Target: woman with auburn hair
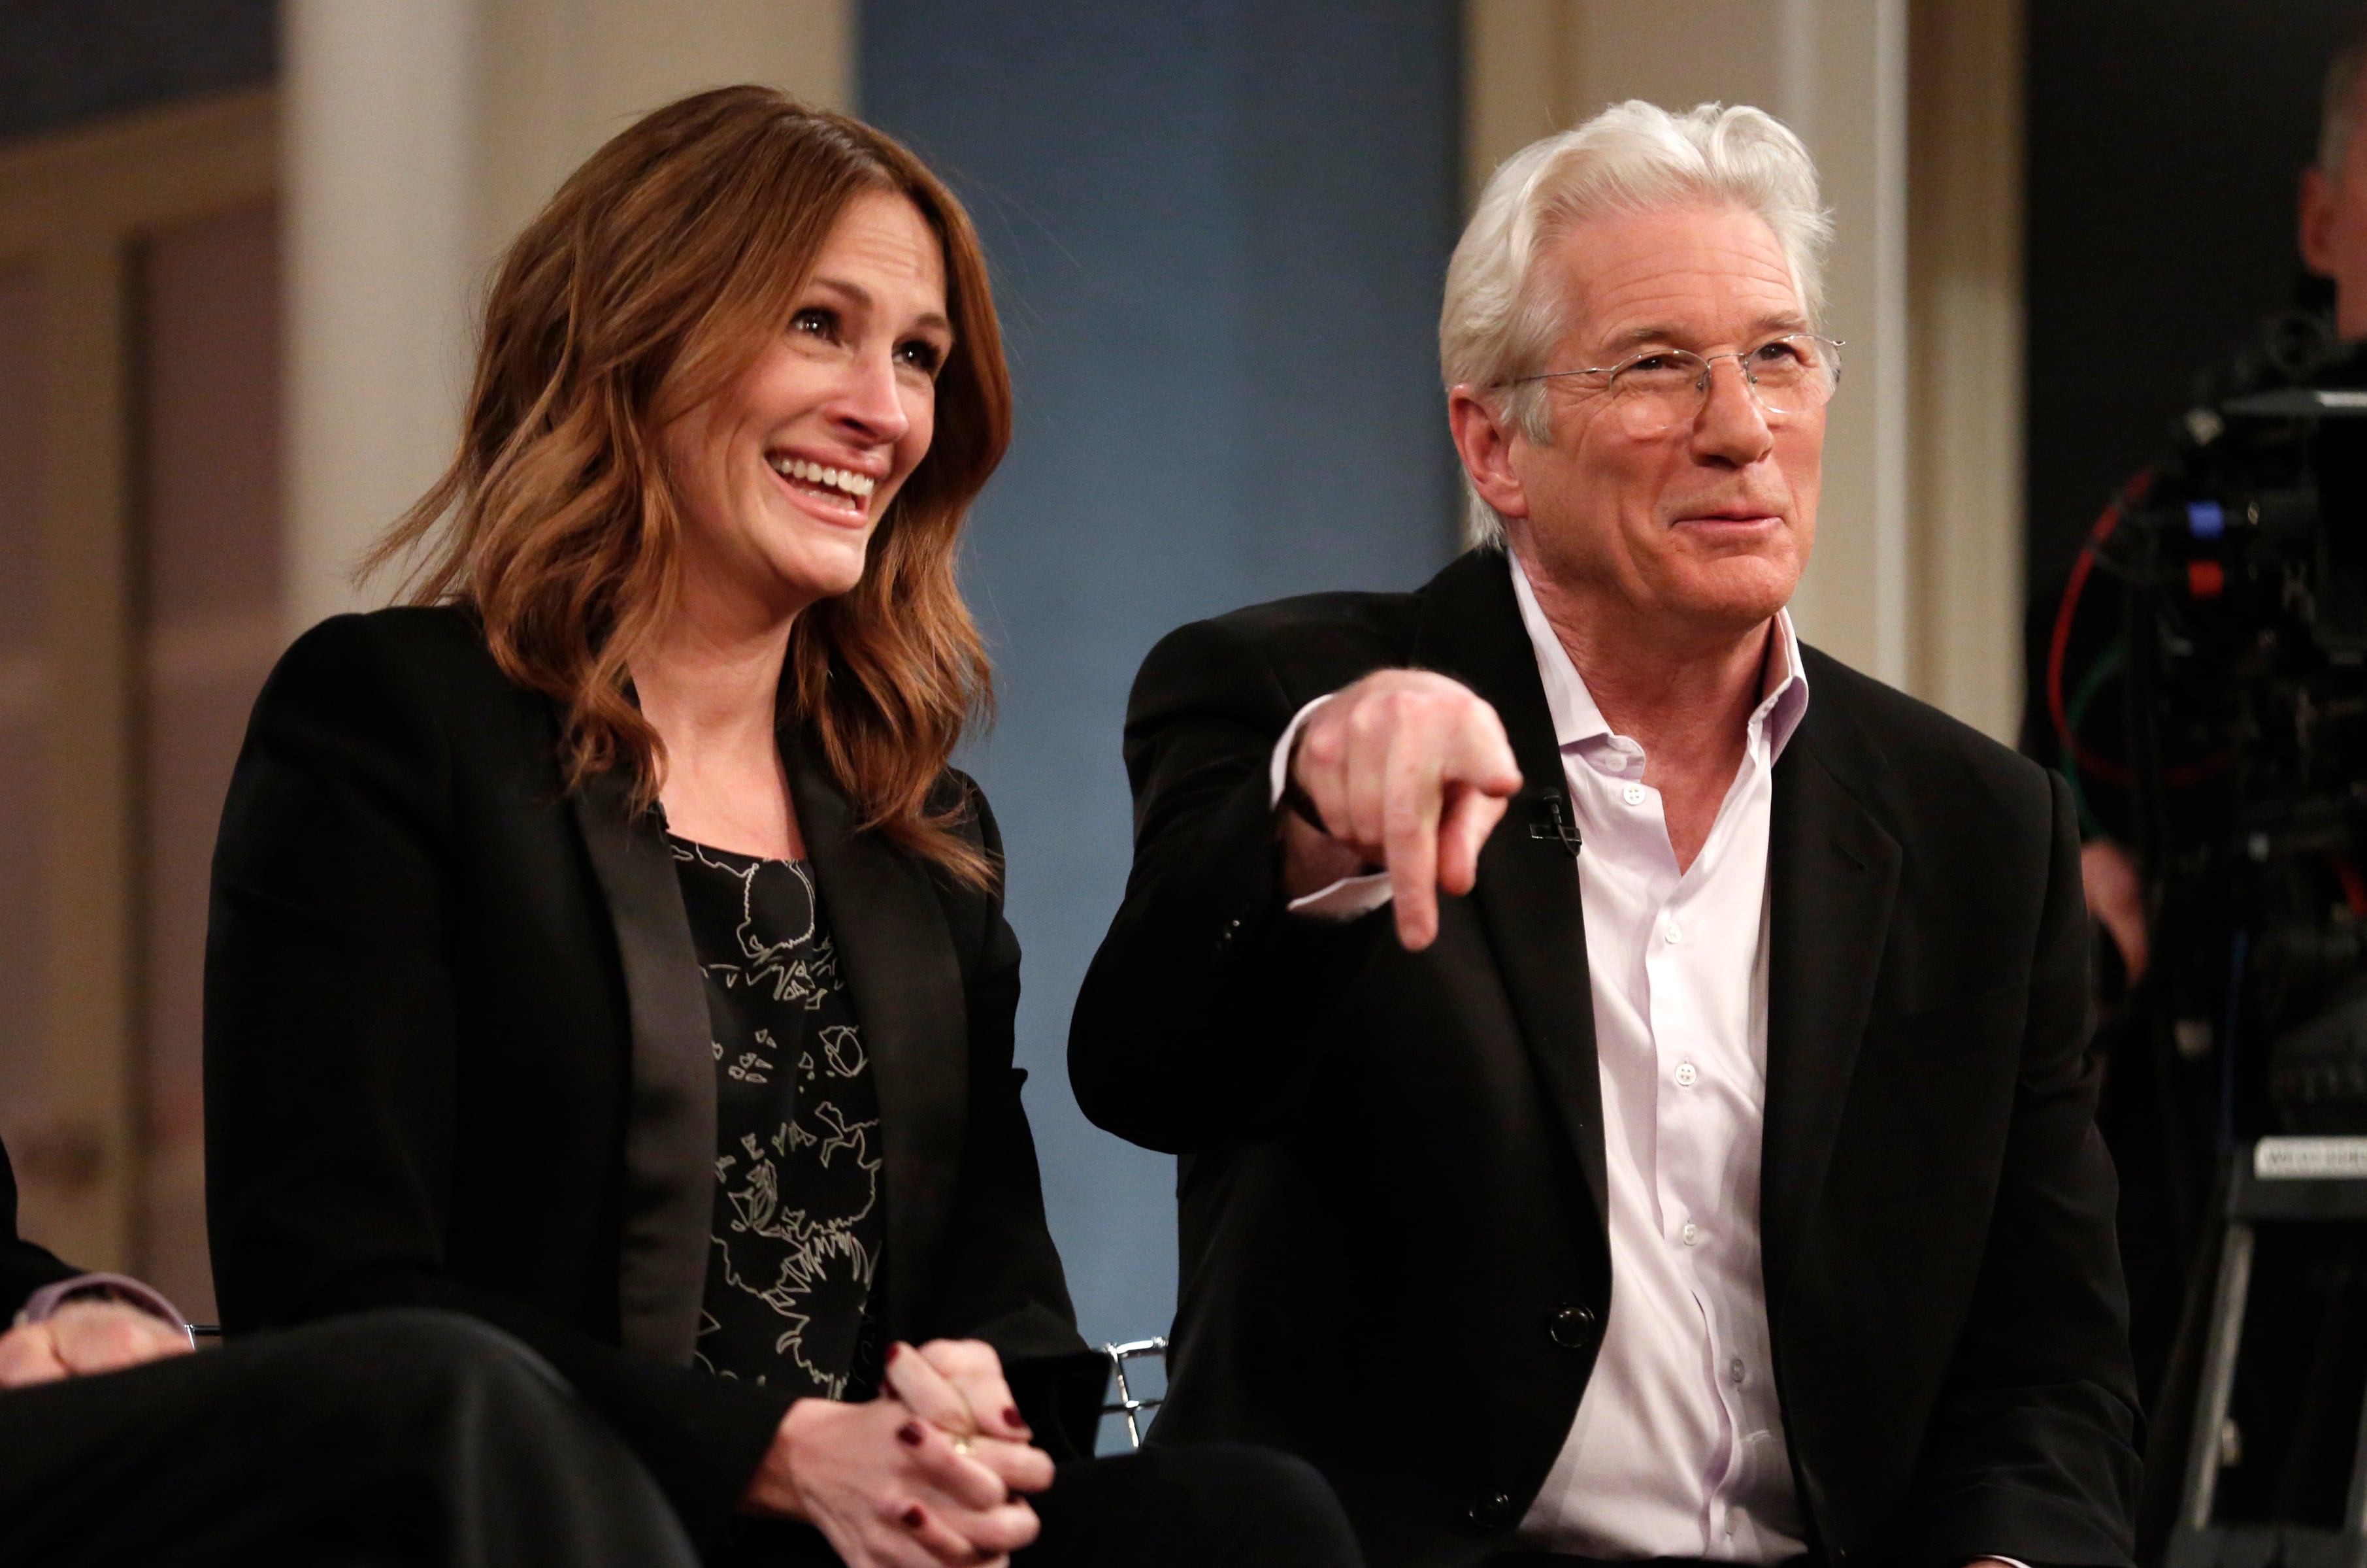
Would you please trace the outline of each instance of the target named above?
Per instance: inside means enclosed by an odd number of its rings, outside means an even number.
[[[1019,951],[1002,915],[1000,840],[983,796],[946,760],[990,693],[987,665],[954,576],[959,525],[1008,443],[1011,399],[982,254],[957,199],[902,147],[858,122],[745,86],[700,94],[651,114],[597,152],[514,244],[493,288],[459,457],[373,558],[416,564],[409,606],[325,621],[291,647],[259,699],[227,802],[216,856],[206,997],[210,1207],[220,1300],[233,1333],[393,1303],[459,1308],[506,1328],[539,1351],[637,1450],[712,1561],[870,1564],[1349,1563],[1355,1556],[1336,1504],[1307,1466],[1254,1450],[1172,1450],[1089,1461],[1104,1369],[1076,1334],[1012,1061]]]

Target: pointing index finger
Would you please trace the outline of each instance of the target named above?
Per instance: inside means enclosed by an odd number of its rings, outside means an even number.
[[[1417,730],[1401,730],[1394,737],[1386,766],[1383,808],[1383,846],[1395,907],[1395,919],[1400,941],[1410,952],[1425,948],[1435,935],[1438,837],[1442,792],[1440,759],[1434,739]]]

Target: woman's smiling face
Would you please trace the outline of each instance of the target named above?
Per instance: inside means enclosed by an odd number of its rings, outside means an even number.
[[[663,427],[662,444],[670,479],[685,513],[683,554],[685,587],[694,602],[727,606],[733,619],[785,620],[817,600],[846,592],[860,581],[871,533],[934,438],[936,373],[952,349],[941,242],[917,208],[900,193],[873,192],[852,200],[830,234],[786,327],[733,382]]]

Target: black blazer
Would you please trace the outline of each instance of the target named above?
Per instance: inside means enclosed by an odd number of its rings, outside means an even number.
[[[17,1228],[17,1190],[5,1145],[0,1145],[0,1332],[4,1332],[28,1298],[43,1286],[74,1276],[78,1271],[39,1246],[19,1237]]]
[[[788,1400],[691,1367],[710,1231],[716,1134],[709,1020],[672,859],[653,817],[631,818],[616,775],[572,795],[562,788],[554,705],[504,679],[465,611],[405,609],[328,620],[289,649],[258,700],[226,803],[214,865],[205,1001],[209,1209],[219,1298],[232,1333],[389,1303],[452,1306],[510,1329],[566,1374],[642,1456],[697,1535],[719,1527],[753,1473]],[[1012,1061],[1019,953],[996,892],[969,891],[853,822],[848,803],[793,730],[783,733],[791,788],[878,1077],[886,1158],[886,1329],[900,1339],[970,1335],[996,1344],[1039,1434],[1090,1438],[1104,1369],[1077,1338]],[[938,804],[968,803],[972,840],[999,857],[993,819],[969,780],[949,772]]]
[[[1412,594],[1331,594],[1285,601],[1182,628],[1150,654],[1132,694],[1125,749],[1137,802],[1137,855],[1125,902],[1083,985],[1070,1038],[1071,1081],[1093,1121],[1181,1160],[1182,1280],[1171,1397],[1154,1431],[1166,1441],[1227,1436],[1295,1449],[1328,1472],[1377,1564],[1471,1564],[1505,1547],[1565,1440],[1614,1297],[1606,1237],[1602,1114],[1578,877],[1551,813],[1564,786],[1553,728],[1502,557],[1474,552]],[[1931,709],[1806,649],[1811,704],[1776,768],[1771,846],[1771,992],[1761,1223],[1775,1372],[1799,1494],[1818,1547],[1833,1563],[1961,1563],[1991,1551],[2038,1563],[2124,1563],[2137,1468],[2111,1168],[2092,1124],[2085,929],[2072,811],[2059,780]],[[1464,681],[1501,715],[1527,785],[1485,846],[1474,895],[1446,901],[1433,948],[1404,953],[1384,912],[1342,927],[1291,919],[1279,895],[1266,773],[1272,747],[1299,705],[1378,668],[1413,665]]]

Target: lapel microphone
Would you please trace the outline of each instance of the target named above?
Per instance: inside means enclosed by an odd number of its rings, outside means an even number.
[[[1577,824],[1563,795],[1557,792],[1545,792],[1528,801],[1528,837],[1533,840],[1557,842],[1566,853],[1575,859],[1580,852],[1582,841]]]

